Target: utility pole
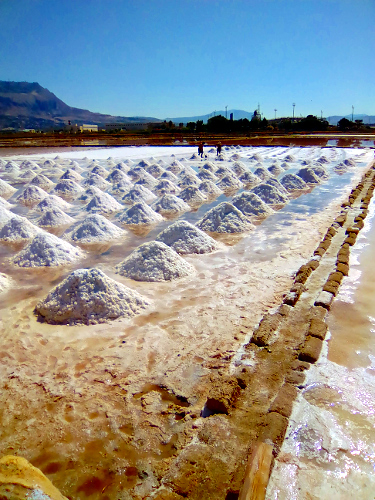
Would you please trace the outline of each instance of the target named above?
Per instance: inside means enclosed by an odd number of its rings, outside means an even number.
[[[293,120],[294,122],[295,108],[295,103],[293,103],[292,107],[293,105]]]
[[[321,109],[321,119],[322,121],[323,117],[322,114],[323,116],[323,111]]]
[[[276,108],[274,109],[275,115],[275,121],[276,119],[276,115],[277,109]]]
[[[226,105],[225,108],[225,116],[227,120],[227,109],[228,105]]]
[[[354,117],[354,107],[352,104],[352,122],[355,120],[353,119]]]

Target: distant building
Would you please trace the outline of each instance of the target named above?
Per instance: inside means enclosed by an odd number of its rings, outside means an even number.
[[[69,120],[68,125],[65,126],[65,131],[74,133],[81,132],[98,132],[98,125],[90,124],[82,124],[84,125],[72,124]]]
[[[156,123],[148,122],[135,122],[123,123],[119,122],[121,123],[113,123],[105,124],[105,128],[106,132],[122,131],[133,130],[146,130],[156,125]]]
[[[82,132],[98,132],[98,125],[88,124],[83,124],[80,128]]]

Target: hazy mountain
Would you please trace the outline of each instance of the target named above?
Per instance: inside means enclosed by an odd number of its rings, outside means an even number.
[[[196,116],[184,117],[166,118],[165,121],[171,121],[175,123],[183,123],[185,124],[189,122],[195,122],[198,120],[202,120],[206,124],[208,119],[216,115],[216,116],[221,115],[225,117],[226,115],[225,110],[218,110],[220,111],[215,111],[208,114]],[[246,118],[250,120],[253,116],[253,112],[249,112],[242,110],[231,109],[227,111],[227,118],[229,119],[232,112],[234,120],[237,120]]]
[[[33,128],[42,129],[63,126],[69,121],[80,124],[86,123],[102,125],[111,122],[122,122],[145,121],[160,122],[157,118],[141,117],[127,117],[115,116],[91,112],[87,110],[71,107],[66,104],[47,89],[44,88],[37,83],[0,81],[0,129],[8,127],[12,127],[16,129]]]
[[[375,116],[373,115],[361,114],[354,114],[353,117],[354,120],[358,120],[356,119],[363,120],[363,125],[374,124],[375,122]],[[352,120],[352,116],[351,114],[343,116],[344,115],[338,115],[330,116],[326,118],[330,125],[337,125],[338,121],[345,117],[346,118],[351,121]]]

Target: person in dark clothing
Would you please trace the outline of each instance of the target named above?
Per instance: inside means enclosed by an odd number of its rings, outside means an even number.
[[[203,147],[204,149],[204,144],[205,143],[201,142],[198,147],[198,153],[201,157],[202,158],[203,158],[203,154],[204,152]]]
[[[217,149],[217,156],[220,155],[222,147],[220,142],[219,144],[218,142]]]

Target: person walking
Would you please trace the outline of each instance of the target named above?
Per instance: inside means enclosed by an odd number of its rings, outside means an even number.
[[[202,141],[199,145],[198,149],[198,153],[201,157],[202,158],[203,158],[204,148],[204,144]]]
[[[217,156],[221,154],[221,151],[222,147],[220,141],[217,146]]]

